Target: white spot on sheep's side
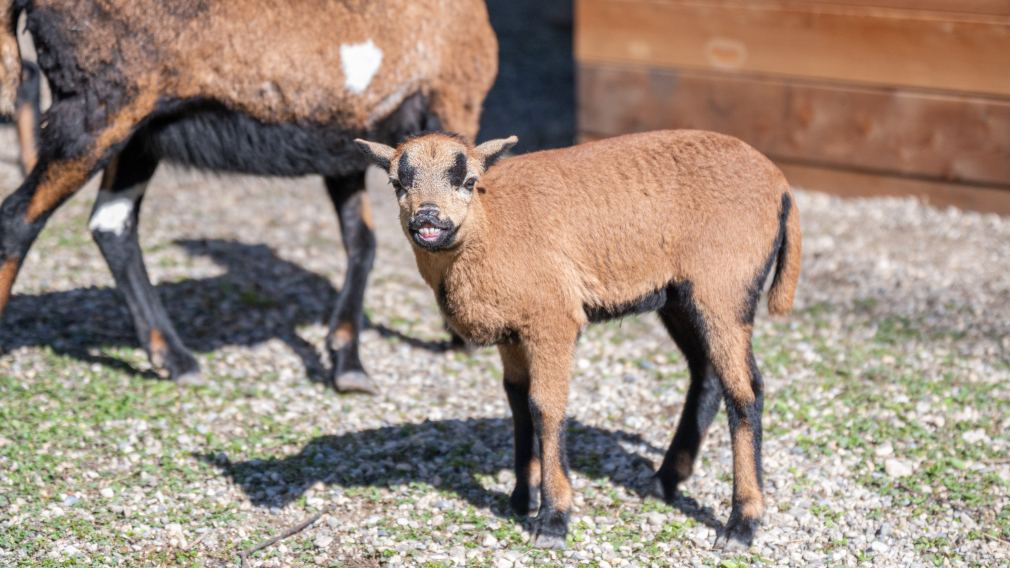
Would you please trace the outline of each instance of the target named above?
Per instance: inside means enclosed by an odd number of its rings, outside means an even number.
[[[383,53],[372,41],[368,40],[362,43],[345,45],[341,45],[340,52],[342,68],[345,78],[345,84],[348,90],[354,93],[360,93],[365,91],[381,65]]]
[[[110,199],[97,206],[89,222],[89,229],[93,231],[111,232],[120,237],[125,231],[133,210],[133,199],[127,198],[119,197]]]

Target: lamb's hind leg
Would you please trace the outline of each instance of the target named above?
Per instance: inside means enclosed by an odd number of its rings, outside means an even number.
[[[731,515],[723,533],[715,545],[728,549],[746,549],[752,542],[764,511],[763,482],[761,453],[762,433],[763,383],[751,350],[751,325],[740,323],[735,313],[706,319],[708,330],[709,357],[723,388],[729,421],[732,444],[734,479]]]
[[[148,276],[138,239],[138,230],[140,209],[146,188],[158,165],[158,159],[144,149],[146,143],[139,136],[134,137],[121,153],[111,160],[105,171],[89,225],[94,239],[98,245],[131,312],[139,341],[144,347],[154,368],[174,379],[184,382],[195,380],[199,374],[199,364],[179,338]]]
[[[656,475],[656,482],[660,495],[668,501],[673,499],[680,483],[684,482],[691,474],[703,440],[720,407],[722,390],[719,380],[710,363],[706,347],[704,325],[692,295],[690,285],[671,286],[668,304],[659,311],[660,318],[670,334],[686,358],[690,374],[690,385],[677,429],[671,444]]]
[[[378,393],[378,388],[365,371],[359,358],[359,337],[364,324],[363,306],[365,289],[374,260],[376,245],[371,212],[365,189],[365,172],[361,171],[347,176],[326,178],[326,185],[339,217],[343,241],[347,256],[347,269],[344,283],[340,291],[330,323],[327,345],[333,367],[332,381],[337,390],[344,392]]]

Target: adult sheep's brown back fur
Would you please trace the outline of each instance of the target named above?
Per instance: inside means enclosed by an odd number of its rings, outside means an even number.
[[[304,121],[356,129],[377,121],[415,91],[436,96],[433,106],[447,116],[450,127],[471,138],[477,133],[477,108],[496,76],[497,45],[480,0],[343,1],[295,0],[281,3],[261,0],[109,0],[101,3],[90,0],[37,0],[31,7],[28,27],[40,47],[39,62],[44,71],[59,68],[59,72],[46,75],[56,91],[76,92],[93,79],[123,83],[139,94],[147,91],[160,98],[200,98],[216,100],[265,122]],[[52,25],[72,15],[78,25]],[[46,59],[73,56],[73,65]],[[460,89],[434,88],[438,86],[460,85]]]

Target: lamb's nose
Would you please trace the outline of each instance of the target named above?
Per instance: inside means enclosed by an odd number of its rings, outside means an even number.
[[[417,211],[415,212],[415,216],[419,217],[422,216],[429,216],[438,217],[439,209],[437,205],[430,202],[426,202],[421,204]]]

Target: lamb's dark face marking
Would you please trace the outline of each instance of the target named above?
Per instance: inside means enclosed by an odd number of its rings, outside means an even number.
[[[462,187],[466,181],[467,171],[467,160],[464,152],[457,152],[454,163],[447,173],[450,185],[454,187]],[[472,192],[472,187],[468,189]],[[476,178],[473,178],[475,183]]]
[[[399,161],[399,164],[397,168],[397,173],[396,182],[392,184],[399,192],[401,188],[407,188],[412,187],[415,179],[417,170],[410,161],[409,157],[405,153]]]

